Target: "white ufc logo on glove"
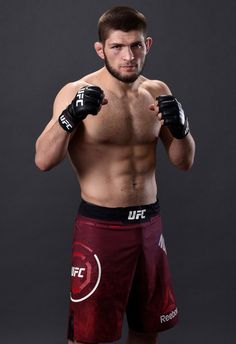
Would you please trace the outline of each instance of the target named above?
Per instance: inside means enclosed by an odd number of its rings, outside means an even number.
[[[65,117],[66,116],[62,115],[60,116],[61,122],[61,123],[65,125],[67,129],[70,129],[68,130],[72,129],[72,125],[70,123]]]
[[[81,107],[82,106],[84,105],[83,97],[84,99],[84,91],[80,91],[77,93],[77,97],[78,99],[76,101],[76,107],[77,107],[79,103]]]

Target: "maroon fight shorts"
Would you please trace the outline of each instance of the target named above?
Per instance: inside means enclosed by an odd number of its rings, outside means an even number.
[[[126,311],[129,328],[138,332],[148,333],[164,331],[174,326],[177,322],[178,314],[169,271],[166,248],[163,235],[158,201],[151,205],[122,208],[107,208],[87,203],[82,200],[75,224],[73,243],[71,279],[70,308],[68,339],[86,343],[112,342],[119,339],[121,334],[123,318]]]

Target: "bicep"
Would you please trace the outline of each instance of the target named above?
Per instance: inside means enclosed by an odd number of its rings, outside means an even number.
[[[153,82],[154,82],[153,84],[154,88],[153,90],[155,94],[155,98],[161,95],[170,95],[172,94],[170,89],[167,85],[167,84],[162,81],[158,80],[154,80]]]
[[[70,84],[65,85],[58,93],[55,98],[53,105],[53,109],[52,122],[53,120],[57,121],[63,110],[65,110],[74,98],[78,89],[78,85],[77,87],[72,83],[68,83]]]
[[[65,85],[58,93],[55,98],[53,105],[53,107],[52,116],[50,120],[43,131],[42,134],[44,134],[50,130],[57,122],[59,117],[61,114],[67,107],[71,102],[75,96],[76,93],[79,87],[75,87],[73,83],[68,83],[70,84]]]

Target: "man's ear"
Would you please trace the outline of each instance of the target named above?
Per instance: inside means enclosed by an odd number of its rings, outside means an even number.
[[[147,52],[148,53],[152,45],[153,41],[151,37],[147,37],[145,41]]]
[[[104,58],[103,44],[100,42],[95,42],[94,45],[95,50],[99,57],[104,60],[105,56]]]

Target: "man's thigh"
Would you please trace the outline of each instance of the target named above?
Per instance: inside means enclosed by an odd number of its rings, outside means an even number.
[[[139,333],[157,333],[172,327],[177,323],[178,313],[171,278],[168,261],[167,252],[162,231],[161,218],[158,216],[149,223],[143,226],[142,243],[142,251],[139,257],[129,297],[127,308],[127,320],[130,329]]]

